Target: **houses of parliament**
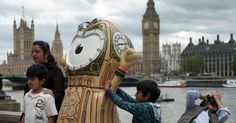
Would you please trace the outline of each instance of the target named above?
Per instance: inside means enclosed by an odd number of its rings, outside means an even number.
[[[142,21],[142,26],[143,48],[143,52],[139,52],[138,54],[139,56],[138,63],[129,70],[129,74],[134,74],[141,73],[146,75],[150,75],[155,73],[159,71],[160,69],[160,64],[159,45],[160,25],[160,21],[159,16],[155,10],[155,4],[153,0],[148,0],[146,4],[147,5],[146,10],[143,16]],[[33,63],[31,56],[31,50],[32,44],[34,41],[35,34],[34,31],[35,27],[33,19],[30,26],[31,27],[27,26],[27,22],[25,20],[21,19],[20,21],[20,25],[17,29],[17,25],[15,20],[14,19],[13,26],[13,41],[14,51],[12,52],[8,52],[7,55],[7,63],[5,60],[0,66],[0,73],[5,74],[25,74],[25,72],[29,66]],[[53,43],[51,46],[51,51],[57,61],[59,61],[59,60],[63,54],[63,47],[59,32],[58,25],[56,26],[55,37]]]
[[[7,63],[5,59],[2,64],[1,62],[0,69],[0,73],[3,74],[22,75],[24,75],[27,70],[28,67],[33,64],[33,61],[31,57],[31,53],[32,45],[34,41],[35,35],[35,29],[34,20],[31,21],[31,25],[29,27],[24,19],[22,19],[21,18],[19,27],[17,27],[16,19],[15,21],[14,19],[13,26],[13,43],[14,49],[13,47],[13,52],[7,52]],[[53,43],[51,46],[51,52],[54,56],[57,62],[59,60],[63,54],[63,47],[62,42],[60,38],[60,34],[59,32],[58,25],[57,23],[56,28],[55,35]]]

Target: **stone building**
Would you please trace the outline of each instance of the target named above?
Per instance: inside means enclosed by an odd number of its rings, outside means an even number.
[[[29,27],[27,26],[27,22],[21,18],[19,27],[18,28],[16,22],[14,19],[13,26],[13,52],[7,52],[7,63],[5,60],[4,63],[0,65],[0,73],[5,74],[25,74],[26,71],[30,64],[31,66],[32,62],[31,55],[31,50],[32,44],[34,40],[34,23],[33,19],[31,22],[31,26]]]
[[[199,55],[203,56],[204,60],[204,66],[202,70],[201,71],[202,73],[213,74],[219,76],[233,76],[234,74],[232,69],[230,69],[231,66],[233,62],[233,58],[235,53],[236,53],[236,44],[234,39],[233,38],[233,34],[231,34],[230,37],[229,41],[226,43],[220,40],[219,34],[213,44],[209,44],[209,40],[205,41],[203,36],[202,39],[199,39],[199,43],[198,45],[194,45],[192,41],[192,38],[190,38],[190,41],[188,45],[183,51],[181,55],[181,58],[182,60],[190,56]]]
[[[2,64],[0,64],[0,73],[5,74],[25,75],[25,73],[27,69],[33,62],[31,57],[31,53],[32,45],[34,41],[35,36],[34,29],[34,22],[32,19],[31,24],[30,28],[29,26],[28,28],[27,23],[25,20],[21,19],[20,21],[20,25],[18,28],[16,22],[14,19],[13,26],[13,52],[7,52],[7,60],[4,60]],[[56,58],[58,58],[63,55],[62,51],[63,49],[62,44],[60,38],[60,34],[57,26],[55,34],[55,37],[54,42],[52,46],[52,51],[56,56]],[[61,54],[61,55],[58,54],[62,53]]]
[[[138,52],[139,58],[138,63],[129,70],[130,72],[130,74],[135,74],[140,73],[146,75],[152,75],[160,71],[160,64],[159,47],[159,43],[160,25],[160,21],[159,16],[156,12],[155,8],[155,4],[153,0],[148,0],[147,5],[146,11],[143,16],[142,21],[142,27],[143,47],[143,51],[139,53]]]
[[[58,65],[61,69],[62,67],[59,62],[60,62],[60,60],[63,55],[63,45],[60,37],[60,33],[58,28],[58,24],[56,24],[56,29],[54,38],[53,43],[51,47],[51,52],[57,62]]]
[[[169,73],[173,71],[178,71],[180,68],[180,62],[181,48],[181,44],[179,43],[173,43],[172,45],[170,44],[163,44],[162,46],[161,63],[161,68],[162,72],[166,72]]]

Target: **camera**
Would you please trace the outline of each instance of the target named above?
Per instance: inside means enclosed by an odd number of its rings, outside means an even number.
[[[207,101],[213,106],[218,106],[213,95],[212,96],[208,95],[207,96]]]

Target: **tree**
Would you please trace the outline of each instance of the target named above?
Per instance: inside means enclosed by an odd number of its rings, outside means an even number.
[[[181,72],[187,73],[191,73],[193,75],[198,75],[196,74],[200,73],[204,66],[204,60],[203,56],[199,55],[194,55],[192,56],[188,56],[182,59],[181,64]]]

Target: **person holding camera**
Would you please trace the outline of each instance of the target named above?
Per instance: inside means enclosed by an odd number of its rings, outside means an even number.
[[[228,118],[230,114],[230,112],[227,107],[224,106],[221,100],[221,94],[217,92],[211,93],[204,93],[206,94],[201,93],[197,90],[188,90],[186,98],[186,109],[184,113],[180,118],[178,121],[178,123],[224,123]],[[201,99],[202,101],[200,105],[196,105],[195,102],[197,99]]]

